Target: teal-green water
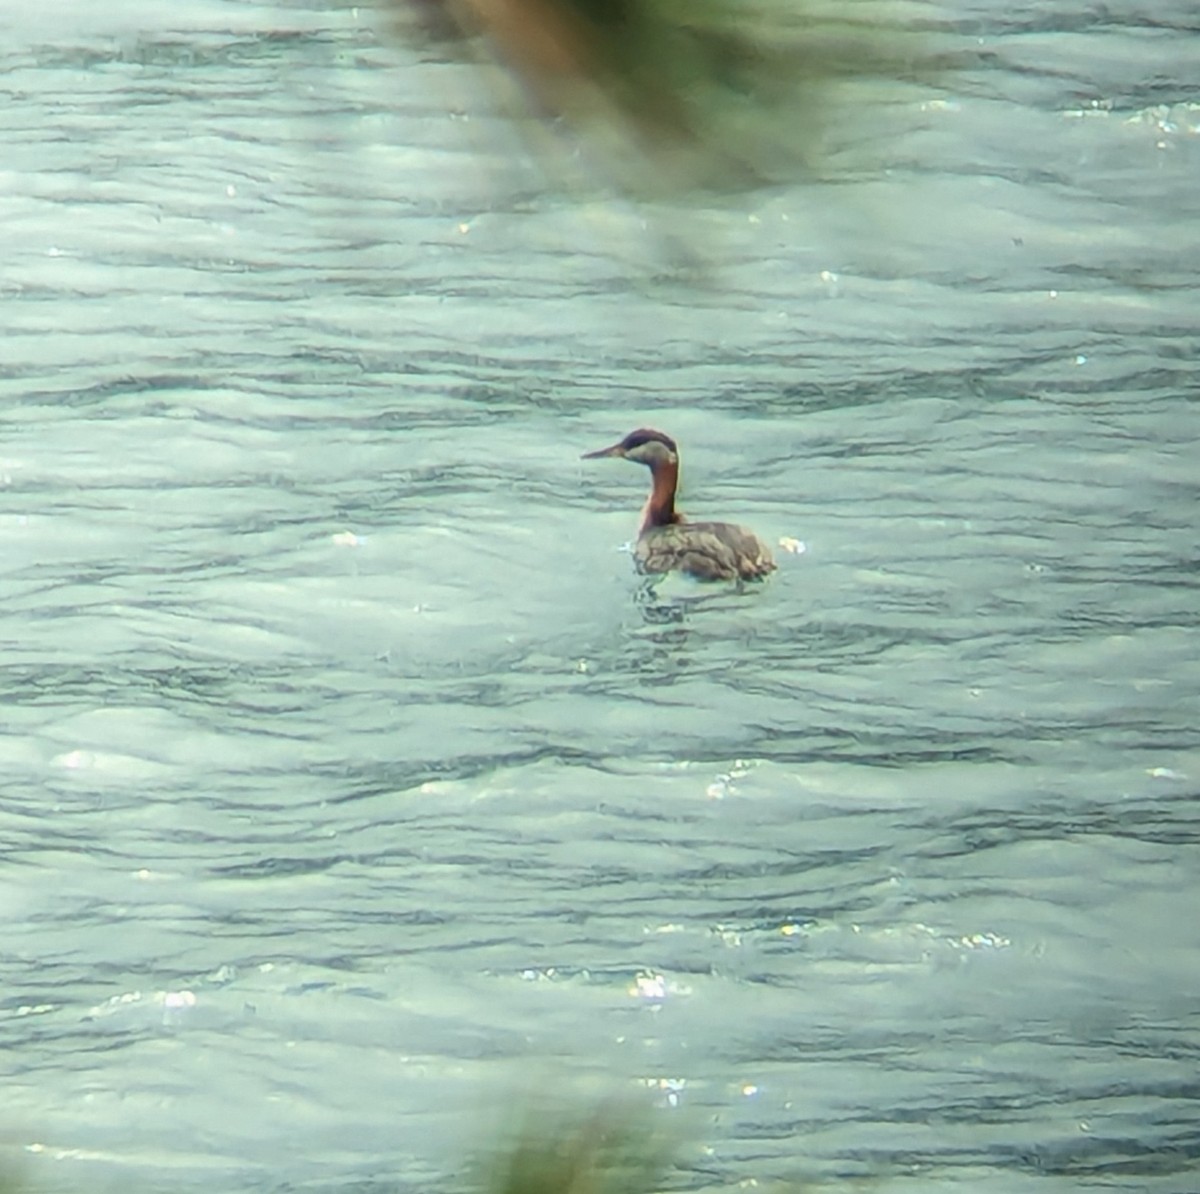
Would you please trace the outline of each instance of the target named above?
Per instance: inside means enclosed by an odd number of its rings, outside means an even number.
[[[364,9],[135,1],[4,13],[0,81],[0,591],[2,595],[0,1126],[39,1190],[454,1188],[491,1109],[531,1083],[640,1082],[648,1116],[677,1117],[688,1140],[670,1184],[681,1188],[867,1174],[874,1190],[1194,1192],[1200,1163],[1200,814],[1200,596],[1197,591],[1198,31],[1188,5],[1124,4],[1100,18],[1072,5],[964,6],[942,18],[981,52],[978,67],[881,123],[873,170],[852,181],[780,189],[705,213],[642,213],[547,186],[509,158],[516,143],[464,67],[381,43]],[[646,478],[632,466],[577,457],[646,422],[681,441],[687,510],[802,543],[761,590],[646,608],[625,554]],[[712,283],[694,290],[653,280],[673,220],[716,262]]]

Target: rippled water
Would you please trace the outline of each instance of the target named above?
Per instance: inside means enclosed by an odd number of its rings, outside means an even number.
[[[867,1174],[883,1190],[1196,1190],[1200,1169],[1200,812],[1200,605],[1197,592],[1198,32],[1190,4],[975,6],[941,18],[978,47],[980,62],[870,146],[882,167],[854,181],[773,191],[681,224],[713,254],[715,281],[696,290],[654,282],[661,243],[636,213],[552,191],[508,157],[514,144],[462,67],[382,45],[356,9],[136,1],[4,13],[0,417],[3,736],[0,879],[4,1133],[40,1190],[454,1186],[488,1107],[531,1082],[572,1086],[579,1073],[645,1081],[652,1115],[684,1117],[690,1139],[671,1185],[694,1188],[802,1175]],[[687,509],[803,543],[761,590],[641,605],[625,554],[646,478],[632,466],[577,457],[648,421],[682,442]]]

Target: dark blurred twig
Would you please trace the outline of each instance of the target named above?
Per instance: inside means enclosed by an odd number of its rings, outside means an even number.
[[[615,186],[637,199],[676,196],[697,189],[740,189],[791,178],[817,164],[828,115],[854,104],[842,85],[858,82],[931,85],[947,67],[945,48],[915,15],[921,11],[886,0],[488,0],[390,0],[407,20],[407,37],[423,33],[479,48],[513,74],[534,111],[565,123]]]

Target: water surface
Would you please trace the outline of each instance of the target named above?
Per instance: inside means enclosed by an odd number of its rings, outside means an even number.
[[[872,1174],[881,1190],[1195,1190],[1200,1157],[1198,958],[1200,643],[1196,573],[1197,31],[1188,5],[1124,4],[1099,19],[1065,4],[963,7],[938,19],[980,49],[978,67],[881,122],[872,170],[652,219],[600,197],[558,192],[510,158],[516,141],[466,67],[381,43],[365,11],[221,3],[130,3],[4,16],[0,432],[4,800],[0,801],[5,1132],[40,1190],[456,1186],[487,1109],[527,1084],[639,1080],[650,1115],[683,1117],[689,1142],[670,1184],[691,1189],[785,1177]],[[631,466],[577,457],[646,422],[682,443],[686,509],[802,542],[767,586],[646,610],[625,553],[646,478]],[[703,287],[663,281],[663,228],[701,237],[716,267]]]

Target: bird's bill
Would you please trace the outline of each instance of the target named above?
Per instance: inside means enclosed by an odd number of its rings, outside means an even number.
[[[589,459],[609,457],[625,457],[625,451],[622,442],[618,442],[610,446],[599,450],[582,454],[581,459]]]

